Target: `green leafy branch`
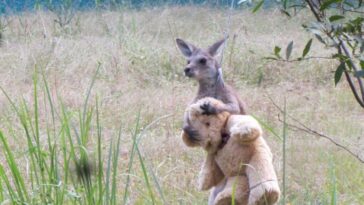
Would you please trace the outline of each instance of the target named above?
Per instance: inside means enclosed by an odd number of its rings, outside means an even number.
[[[344,75],[356,100],[360,106],[364,108],[364,85],[363,81],[364,75],[364,7],[363,0],[304,0],[300,5],[287,0],[281,2],[282,6],[281,10],[286,16],[292,17],[292,9],[300,8],[301,9],[308,8],[315,18],[315,21],[303,26],[310,33],[322,44],[327,48],[335,48],[336,52],[332,56],[322,57],[308,56],[313,42],[313,38],[308,41],[300,56],[296,58],[291,57],[294,45],[292,40],[286,47],[284,59],[281,54],[281,47],[277,46],[274,47],[272,56],[266,57],[266,59],[271,60],[287,62],[292,62],[315,59],[338,60],[338,66],[335,72],[334,78],[335,86],[339,82]],[[254,13],[260,8],[262,3],[259,1],[253,11]]]

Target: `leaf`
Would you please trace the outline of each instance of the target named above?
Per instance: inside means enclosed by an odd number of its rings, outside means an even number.
[[[345,64],[346,63],[342,62],[341,63],[338,67],[335,72],[335,86],[337,85],[341,78],[343,73],[345,70]]]
[[[353,26],[358,27],[359,25],[359,28],[364,21],[364,18],[360,17],[359,17],[355,18],[355,19],[350,21],[351,24],[353,24]]]
[[[284,0],[283,3],[284,10],[288,9],[287,8],[287,6],[288,0]]]
[[[355,7],[352,3],[345,1],[344,0],[344,4],[352,8],[356,8]]]
[[[330,17],[329,16],[329,21],[332,22],[342,19],[346,18],[345,17],[340,15],[334,15]]]
[[[264,59],[269,60],[278,60],[278,58],[272,57],[264,57]]]
[[[347,57],[345,63],[346,61],[346,64],[349,68],[350,72],[353,68],[353,65],[351,61],[349,59],[351,58]]]
[[[337,58],[339,61],[344,62],[348,61],[348,57],[342,54],[337,54],[339,53],[332,55],[332,58]]]
[[[278,57],[279,58],[281,58],[280,54],[281,48],[277,46],[275,46],[274,51],[274,55]]]
[[[307,30],[315,35],[317,35],[321,36],[323,34],[322,31],[315,27],[308,27]]]
[[[364,78],[364,70],[359,70],[361,71],[356,71],[354,74],[355,77],[360,77]]]
[[[322,11],[326,9],[331,5],[335,3],[340,3],[343,1],[341,0],[327,0],[325,1],[324,1],[320,8],[320,11]]]
[[[251,2],[251,0],[241,0],[240,1],[239,0],[237,4],[239,5],[242,4],[246,2]]]
[[[364,70],[364,60],[360,60],[360,65],[362,70]]]
[[[310,39],[307,43],[303,51],[302,56],[303,58],[307,55],[310,50],[312,44],[312,40],[314,39]]]
[[[291,17],[290,13],[286,10],[284,9],[280,9],[280,12],[288,16],[289,17]]]
[[[265,0],[261,0],[254,8],[252,12],[254,13],[260,9],[260,8],[263,4]]]
[[[315,35],[315,36],[321,43],[326,44],[326,43],[320,35],[316,34]]]
[[[288,45],[286,49],[286,60],[289,60],[290,57],[293,49],[293,41],[291,41]]]

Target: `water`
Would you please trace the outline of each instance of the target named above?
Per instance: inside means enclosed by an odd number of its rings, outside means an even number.
[[[139,8],[151,6],[172,5],[184,5],[188,4],[199,5],[214,6],[229,7],[231,3],[231,0],[0,0],[0,14],[7,14],[25,11],[32,11],[36,9],[46,9],[50,7],[58,9],[62,7],[70,8],[78,10],[92,9],[98,6],[101,7],[111,8],[115,8],[119,6],[124,6],[132,8]],[[269,7],[277,1],[270,0],[266,0],[264,6],[265,7]],[[235,0],[235,8],[242,7],[237,5],[237,3],[240,0]]]

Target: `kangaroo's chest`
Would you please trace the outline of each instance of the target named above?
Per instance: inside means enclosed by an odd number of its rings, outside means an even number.
[[[225,92],[216,92],[212,90],[211,91],[201,92],[203,93],[198,93],[197,97],[194,100],[194,102],[196,102],[201,99],[207,97],[212,97],[221,101],[225,103],[226,103],[230,100],[229,99],[227,95],[229,93]]]

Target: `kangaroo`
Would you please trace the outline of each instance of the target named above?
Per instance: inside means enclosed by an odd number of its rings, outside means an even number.
[[[203,114],[210,115],[226,111],[232,114],[245,114],[245,105],[239,98],[234,90],[228,84],[224,83],[221,67],[216,58],[225,42],[225,38],[218,41],[206,49],[199,48],[181,39],[175,39],[178,47],[187,60],[187,64],[184,70],[185,75],[190,78],[197,80],[199,84],[197,95],[193,100],[192,103],[196,102],[200,99],[206,97],[213,97],[225,103],[223,106],[215,107],[210,104],[203,104],[201,107]],[[188,116],[184,115],[183,130],[188,136],[191,141],[198,141],[198,132],[190,125]]]

